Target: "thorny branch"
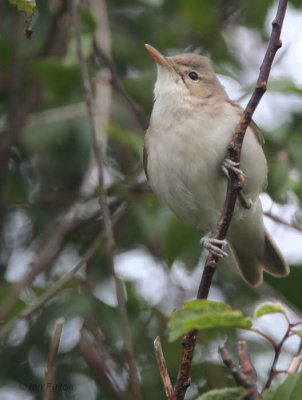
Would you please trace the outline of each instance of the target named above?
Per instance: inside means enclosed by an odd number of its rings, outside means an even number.
[[[259,76],[253,94],[238,123],[232,140],[229,146],[229,155],[231,160],[235,162],[240,162],[241,150],[244,136],[253,114],[261,99],[266,90],[267,83],[272,63],[276,53],[282,44],[280,38],[281,30],[288,2],[287,0],[279,0],[277,12],[272,24],[272,30],[268,47],[261,66]],[[183,348],[179,370],[175,387],[176,400],[183,400],[187,389],[190,383],[190,371],[198,330],[190,331],[184,338],[182,343]],[[241,184],[237,175],[230,171],[230,179],[228,183],[226,198],[222,214],[216,226],[215,238],[220,240],[225,239],[232,217],[238,192],[241,188]],[[218,261],[218,257],[209,252],[205,265],[197,296],[198,299],[207,299],[211,285],[212,280]]]
[[[108,255],[110,264],[115,282],[116,292],[122,327],[124,345],[129,371],[129,378],[133,396],[133,399],[138,400],[142,398],[136,372],[136,368],[133,348],[130,335],[130,331],[125,301],[123,291],[122,284],[115,273],[114,254],[115,256],[116,244],[113,229],[113,225],[110,213],[104,179],[104,168],[103,143],[99,140],[95,114],[95,107],[92,90],[89,78],[87,65],[82,50],[82,43],[79,16],[78,13],[78,0],[73,1],[72,11],[75,30],[77,52],[78,56],[84,89],[88,115],[92,131],[93,147],[95,157],[98,169],[98,175],[100,192],[99,201],[103,216],[108,247]]]

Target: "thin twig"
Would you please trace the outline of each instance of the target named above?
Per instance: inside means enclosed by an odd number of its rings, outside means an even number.
[[[99,200],[104,220],[108,250],[108,256],[115,282],[118,305],[121,321],[124,345],[129,371],[129,376],[133,399],[138,400],[142,398],[136,372],[136,367],[127,313],[125,300],[122,285],[115,273],[114,255],[116,249],[116,245],[113,228],[104,180],[104,171],[103,148],[102,144],[98,139],[98,133],[95,115],[95,109],[92,90],[89,78],[87,66],[82,50],[81,33],[78,12],[78,1],[74,0],[72,9],[75,31],[77,52],[78,56],[84,89],[88,115],[92,131],[93,147],[96,161],[98,165],[100,194]]]
[[[284,335],[282,339],[275,350],[275,353],[274,358],[272,363],[267,381],[265,385],[264,386],[263,391],[267,390],[270,386],[273,379],[276,373],[276,367],[284,342],[288,339],[290,331],[290,327],[288,327],[288,328]]]
[[[253,400],[259,398],[259,394],[257,388],[257,375],[255,370],[250,360],[246,341],[239,341],[237,345],[238,347],[239,361],[240,363],[238,367],[234,364],[228,352],[224,346],[220,346],[219,350],[222,360],[227,367],[230,371],[237,385],[242,387],[246,389],[248,394],[245,396],[245,400]]]
[[[260,331],[257,329],[253,328],[249,328],[249,330],[247,331],[255,333],[262,337],[268,342],[271,344],[274,349],[274,351],[277,347],[278,346],[276,342],[270,337],[264,333]]]
[[[94,336],[92,332],[86,328],[82,328],[80,333],[79,348],[82,355],[88,365],[93,372],[97,379],[101,384],[103,388],[113,395],[114,400],[126,400],[128,397],[119,386],[113,377],[107,365],[101,350],[97,344]]]
[[[55,365],[55,360],[58,350],[62,331],[63,327],[65,321],[64,318],[59,318],[56,322],[55,329],[50,349],[47,367],[45,371],[45,400],[53,400],[54,375]]]
[[[302,350],[302,338],[300,338],[300,342],[296,354],[286,372],[288,374],[295,374],[298,370],[302,362],[302,358],[301,354]]]
[[[241,150],[244,136],[253,114],[262,97],[266,90],[267,82],[273,60],[277,51],[281,46],[280,35],[288,0],[279,0],[278,10],[272,24],[272,30],[268,47],[261,66],[259,75],[256,86],[249,102],[242,114],[228,149],[230,159],[235,162],[240,162]],[[225,239],[232,217],[238,193],[242,185],[237,175],[230,170],[230,179],[228,183],[225,202],[221,216],[216,227],[215,238],[220,240]],[[177,380],[175,387],[175,392],[177,400],[183,400],[187,389],[187,385],[189,381],[189,376],[197,334],[197,331],[187,333],[185,337],[185,346],[183,343],[183,348]],[[218,257],[209,252],[205,265],[197,296],[198,299],[204,299],[208,297],[209,291],[212,283],[212,279],[218,262]]]
[[[114,64],[97,42],[95,42],[94,47],[97,55],[109,69],[111,72],[111,83],[114,88],[122,98],[131,110],[144,130],[148,129],[148,123],[149,125],[148,119],[142,108],[138,105],[131,99],[126,91],[121,84]]]
[[[276,222],[287,227],[294,229],[302,233],[302,228],[299,226],[293,223],[289,223],[285,221],[279,217],[275,215],[268,211],[267,212],[263,212],[264,215]]]
[[[302,358],[301,355],[296,355],[293,359],[291,363],[286,372],[286,373],[290,375],[295,374],[298,370],[302,362]]]
[[[154,341],[154,345],[155,353],[160,373],[164,388],[167,400],[176,400],[173,387],[172,384],[167,368],[165,360],[162,349],[160,338],[158,335]]]
[[[32,283],[37,275],[51,262],[59,251],[66,235],[70,230],[74,228],[78,221],[78,207],[71,207],[68,213],[65,213],[58,218],[56,223],[50,230],[49,235],[46,235],[47,239],[42,244],[40,248],[37,252],[36,259],[31,266],[31,268],[27,275],[19,281],[15,283],[5,300],[1,305],[0,312],[0,321],[5,319],[18,300],[20,295],[24,289]]]

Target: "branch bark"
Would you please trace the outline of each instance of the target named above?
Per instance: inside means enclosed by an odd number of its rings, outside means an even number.
[[[154,341],[154,345],[155,353],[160,373],[164,388],[167,400],[176,400],[176,399],[171,381],[168,370],[166,364],[162,349],[160,338],[158,335]]]
[[[250,360],[246,341],[239,341],[237,345],[238,349],[239,359],[239,363],[240,361],[238,368],[232,361],[229,354],[224,346],[221,346],[219,350],[222,360],[231,373],[238,386],[240,386],[246,389],[248,394],[243,398],[246,400],[254,400],[259,398],[259,393],[257,389],[257,375],[255,370]]]
[[[287,6],[288,0],[279,0],[277,12],[272,24],[272,30],[267,50],[262,63],[258,79],[253,93],[238,123],[232,140],[229,145],[229,158],[235,162],[240,162],[241,150],[244,136],[253,114],[261,99],[266,90],[270,69],[276,53],[282,44],[280,37],[283,22]],[[183,399],[190,382],[190,371],[197,335],[197,330],[187,333],[183,340],[183,347],[180,365],[177,379],[175,387],[175,394],[177,400]],[[221,240],[225,239],[232,217],[238,193],[241,188],[241,182],[236,174],[230,171],[230,179],[228,183],[225,202],[222,214],[216,226],[215,238]],[[209,252],[205,265],[197,296],[198,299],[206,299],[208,296],[214,273],[216,269],[218,261],[218,257]]]
[[[65,321],[64,318],[59,318],[56,322],[55,330],[54,333],[49,353],[49,357],[46,370],[45,371],[45,382],[46,386],[45,391],[45,400],[52,400],[53,398],[54,376],[55,364],[55,360],[58,350],[62,331],[63,327]]]

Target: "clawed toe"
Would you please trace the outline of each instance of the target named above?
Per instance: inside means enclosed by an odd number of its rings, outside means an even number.
[[[228,256],[228,253],[223,250],[224,246],[225,248],[227,244],[227,241],[225,240],[221,240],[213,238],[210,238],[206,236],[207,237],[203,237],[200,242],[205,248],[213,254],[218,257],[223,258]]]
[[[223,161],[222,166],[222,170],[227,177],[229,179],[230,179],[229,172],[229,170],[232,170],[239,178],[241,182],[242,183],[243,183],[246,176],[239,167],[240,163],[235,162],[228,158],[227,158]]]

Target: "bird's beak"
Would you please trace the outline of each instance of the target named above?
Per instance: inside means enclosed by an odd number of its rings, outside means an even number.
[[[148,51],[159,67],[160,66],[166,68],[170,70],[174,70],[170,63],[168,62],[167,57],[163,56],[159,51],[152,46],[148,44],[145,44],[145,46]]]

